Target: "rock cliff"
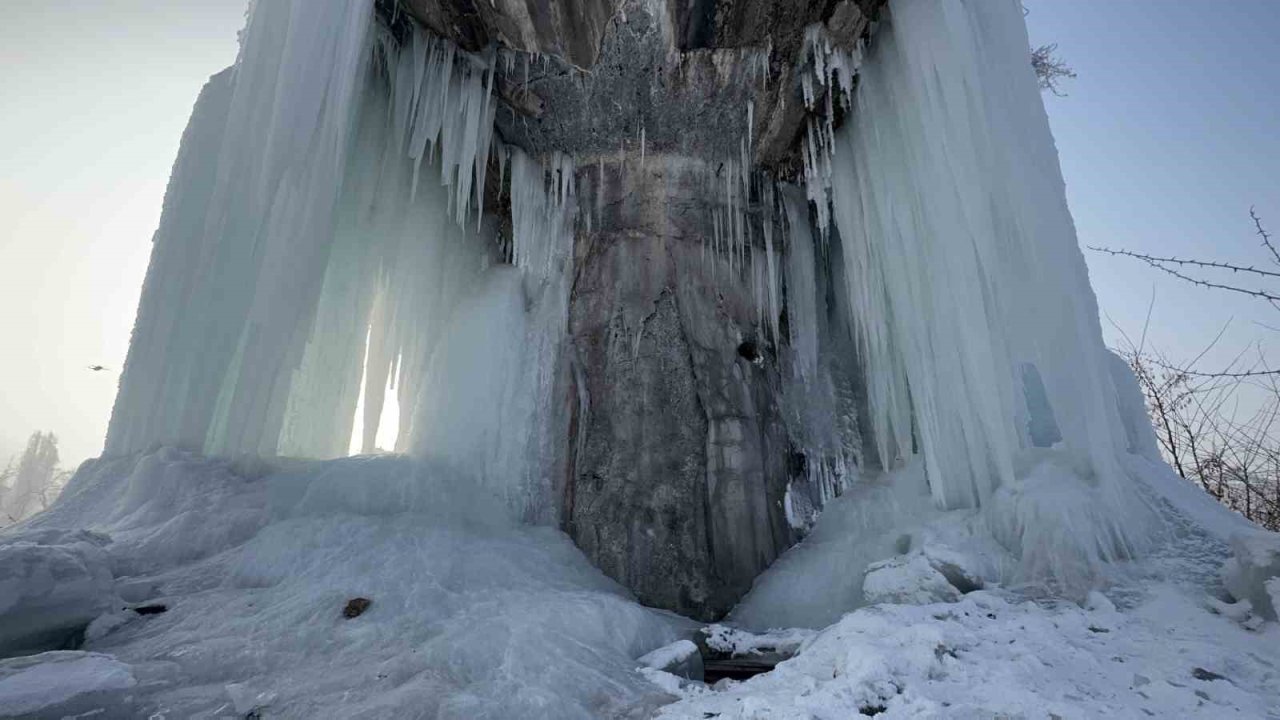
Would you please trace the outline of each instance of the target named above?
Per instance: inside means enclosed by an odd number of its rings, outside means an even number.
[[[767,232],[781,248],[784,222],[769,187],[774,179],[795,179],[802,171],[803,142],[809,116],[800,77],[812,60],[808,38],[819,27],[824,42],[852,46],[869,35],[882,0],[716,2],[712,0],[407,0],[381,8],[394,29],[402,11],[468,51],[499,47],[497,136],[539,157],[563,152],[576,163],[580,205],[563,395],[571,415],[564,441],[562,526],[597,565],[649,604],[705,619],[721,617],[749,587],[753,579],[801,536],[803,509],[820,505],[824,489],[812,487],[817,470],[841,464],[805,453],[804,405],[811,399],[786,392],[790,374],[789,333],[761,321],[761,288],[731,252],[707,252],[734,224],[764,258]],[[850,408],[858,403],[855,373],[834,363],[832,377]],[[487,190],[494,208],[503,205],[502,173],[494,167]]]

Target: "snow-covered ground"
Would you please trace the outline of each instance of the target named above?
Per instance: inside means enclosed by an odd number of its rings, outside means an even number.
[[[1119,611],[1100,595],[1088,610],[1074,604],[1051,605],[1010,600],[998,593],[978,590],[958,602],[923,605],[879,605],[857,610],[817,635],[798,656],[766,674],[740,683],[725,679],[713,689],[687,685],[681,701],[663,708],[657,717],[669,719],[760,719],[831,720],[871,715],[887,718],[1192,718],[1280,718],[1280,631],[1273,622],[1254,632],[1208,611],[1194,592],[1165,582],[1144,587],[1136,606]]]
[[[1158,545],[1141,560],[1114,566],[1081,605],[1027,586],[970,577],[986,589],[930,595],[941,568],[984,565],[962,552],[894,545],[867,559],[880,585],[905,589],[898,600],[925,603],[854,606],[866,601],[834,592],[851,583],[814,576],[806,588],[836,621],[823,629],[786,629],[758,638],[717,625],[706,642],[720,651],[800,648],[798,656],[751,680],[706,686],[656,670],[688,658],[698,626],[682,618],[645,608],[593,568],[562,533],[509,520],[505,504],[422,464],[394,456],[321,462],[229,463],[164,450],[135,458],[86,465],[56,507],[0,537],[0,623],[8,632],[86,628],[77,649],[0,660],[0,716],[57,718],[104,710],[93,717],[213,718],[218,717],[631,718],[849,718],[872,712],[884,717],[1280,717],[1280,626],[1225,600],[1218,569],[1231,554],[1228,537],[1249,528],[1153,463],[1134,458],[1131,468],[1168,523]],[[816,546],[792,550],[799,559],[839,550],[838,533],[819,522]],[[824,567],[812,558],[780,563],[757,584],[758,592],[804,568]],[[356,596],[373,600],[366,612],[348,620],[341,611]],[[848,531],[851,516],[835,504],[828,525]],[[758,620],[769,616],[767,594],[747,599]],[[145,616],[124,608],[161,604],[166,611]],[[1251,545],[1261,553],[1276,537],[1258,533]]]
[[[44,603],[57,598],[67,628],[97,614],[77,657],[63,652],[0,662],[0,716],[59,717],[100,707],[111,717],[201,718],[244,717],[255,710],[265,717],[597,718],[646,716],[671,698],[636,672],[638,656],[690,634],[692,622],[641,606],[591,565],[561,532],[508,521],[505,504],[401,457],[382,457],[243,468],[166,449],[134,460],[98,461],[82,470],[56,508],[4,536],[0,549],[27,554],[0,568],[0,626],[59,626],[40,613]],[[31,584],[47,567],[45,556],[77,558],[77,577],[114,579],[109,583]],[[373,603],[353,620],[342,616],[346,602],[357,596]],[[166,605],[166,612],[143,616],[126,609],[140,603]],[[93,527],[98,544],[88,553],[83,534],[58,529]],[[25,585],[33,592],[10,594]]]

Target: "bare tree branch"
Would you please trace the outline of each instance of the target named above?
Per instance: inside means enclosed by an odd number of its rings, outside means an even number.
[[[1271,278],[1280,278],[1280,272],[1262,270],[1251,266],[1243,266],[1226,263],[1171,257],[1162,257],[1133,252],[1128,250],[1089,246],[1090,250],[1116,256],[1126,256],[1142,260],[1150,264],[1164,263],[1227,270],[1234,272],[1252,273],[1261,276]]]
[[[1217,289],[1251,296],[1271,302],[1280,302],[1280,295],[1273,294],[1266,291],[1244,288],[1217,283],[1189,276],[1162,264],[1161,260],[1128,251],[1091,247],[1089,249],[1112,255],[1132,257],[1143,261],[1152,267],[1191,284],[1211,289]],[[1236,268],[1242,272],[1245,268]],[[1253,272],[1264,272],[1253,270]]]
[[[1074,79],[1078,76],[1061,58],[1056,56],[1057,44],[1053,43],[1040,46],[1031,51],[1031,64],[1036,74],[1040,89],[1050,91],[1056,96],[1065,97],[1066,93],[1061,92],[1058,87],[1058,83],[1065,79]]]
[[[1257,215],[1254,208],[1251,207],[1249,213],[1251,218],[1255,224],[1256,232],[1262,239],[1263,245],[1268,249],[1271,254],[1273,261],[1280,265],[1280,254],[1271,241],[1271,237],[1269,233],[1263,229],[1260,219]]]

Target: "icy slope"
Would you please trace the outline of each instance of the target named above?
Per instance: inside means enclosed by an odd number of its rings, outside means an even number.
[[[138,681],[135,689],[102,702],[110,717],[240,717],[257,707],[268,717],[590,718],[643,716],[670,698],[635,672],[635,657],[687,635],[688,622],[638,606],[598,571],[557,531],[509,522],[505,503],[405,458],[387,457],[242,468],[166,450],[136,459],[91,463],[81,470],[63,503],[0,541],[57,536],[56,528],[89,527],[112,540],[101,549],[120,599],[86,593],[85,603],[111,601],[113,607],[89,628],[83,650],[111,655]],[[371,607],[354,619],[343,618],[344,604],[355,596],[372,599]],[[143,601],[167,606],[167,612],[144,616],[119,609]],[[0,695],[0,717],[11,699]],[[60,717],[56,701],[46,711]]]
[[[1273,623],[1254,633],[1209,612],[1188,593],[1164,584],[1152,587],[1136,608],[1116,612],[1104,598],[1092,610],[1070,605],[1046,607],[1029,602],[1013,602],[987,591],[972,593],[958,603],[915,606],[879,605],[854,612],[818,635],[798,656],[769,673],[719,690],[691,689],[685,700],[665,708],[658,717],[666,719],[767,719],[823,720],[873,715],[884,718],[1089,718],[1094,717],[1267,718],[1280,716],[1280,656],[1280,629]]]
[[[1241,546],[1250,544],[1254,555],[1280,549],[1280,536],[1262,531],[1222,508],[1162,465],[1131,455],[1125,467],[1164,521],[1164,531],[1147,558],[1109,567],[1103,590],[1090,593],[1080,604],[1058,599],[1034,586],[988,588],[967,593],[957,602],[929,602],[927,591],[932,581],[906,562],[888,579],[919,592],[899,594],[898,599],[922,604],[876,604],[839,616],[864,601],[863,569],[868,560],[924,544],[905,557],[918,559],[925,572],[940,559],[986,573],[998,568],[999,548],[968,513],[925,513],[900,547],[866,542],[881,524],[911,527],[900,520],[920,507],[886,490],[903,482],[866,489],[860,513],[839,502],[829,508],[812,535],[764,575],[733,617],[760,628],[786,622],[832,623],[803,644],[798,655],[770,672],[740,683],[723,681],[712,688],[684,682],[683,700],[662,709],[659,719],[765,719],[824,720],[872,715],[887,718],[1145,718],[1280,718],[1280,627],[1241,603],[1226,603],[1220,572],[1232,551],[1225,539],[1234,537],[1235,553],[1225,567],[1240,563]],[[964,550],[931,558],[931,544],[946,541]],[[681,684],[659,674],[654,681],[669,689]]]

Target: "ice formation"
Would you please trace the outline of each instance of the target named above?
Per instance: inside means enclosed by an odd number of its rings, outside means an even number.
[[[1117,458],[1128,450],[1094,301],[1071,221],[1047,119],[1026,60],[1027,36],[1017,3],[907,0],[892,4],[892,17],[862,64],[849,122],[835,133],[831,185],[834,224],[839,234],[859,354],[865,364],[873,438],[882,463],[890,467],[915,454],[922,456],[934,502],[943,509],[987,505],[998,489],[1018,486],[1018,456],[1037,444],[1031,434],[1037,419],[1061,432],[1055,451],[1072,456],[1085,517],[1065,518],[1074,530],[1063,534],[1051,557],[1102,560],[1129,556],[1145,534]],[[1032,401],[1021,378],[1026,367],[1038,376],[1043,391]],[[1015,547],[1024,540],[1021,524],[1003,535]]]
[[[85,651],[0,661],[0,704],[52,714],[132,710],[183,715],[380,716],[576,718],[642,716],[680,695],[665,717],[965,712],[1010,713],[1075,707],[1038,679],[1017,683],[1009,696],[979,697],[993,676],[1014,677],[1033,662],[1085,665],[1131,655],[1174,679],[1187,670],[1132,650],[1165,639],[1159,620],[1204,611],[1157,597],[1128,620],[1094,589],[1109,560],[1131,557],[1150,535],[1148,503],[1179,526],[1174,571],[1198,581],[1234,541],[1225,581],[1240,603],[1210,602],[1224,624],[1275,615],[1277,545],[1163,469],[1131,374],[1102,345],[1097,310],[1080,255],[1016,0],[893,0],[873,42],[842,50],[818,27],[806,34],[799,90],[806,109],[801,188],[757,172],[750,128],[720,165],[663,154],[643,123],[623,144],[614,170],[649,177],[679,165],[709,218],[670,294],[692,306],[703,289],[733,288],[754,338],[743,338],[725,376],[759,373],[785,427],[770,459],[787,466],[786,519],[808,537],[776,561],[707,642],[712,647],[801,653],[765,677],[716,692],[669,671],[697,656],[692,622],[644,607],[597,570],[558,530],[572,414],[585,416],[592,402],[565,345],[575,280],[575,232],[604,220],[605,165],[551,150],[536,156],[494,137],[498,48],[470,54],[406,21],[389,28],[369,0],[264,0],[254,3],[235,67],[212,78],[197,103],[175,164],[103,458],[84,465],[56,507],[7,532],[0,546],[0,650],[53,648],[83,633]],[[1190,690],[1172,680],[1152,707],[1175,715],[1209,697],[1251,711],[1263,705],[1273,673],[1258,664],[1238,668],[1241,684]],[[722,466],[745,465],[737,415],[706,435]],[[1042,611],[1016,597],[1021,584],[1067,591],[1087,607]],[[1086,677],[1097,694],[1074,702],[1102,714],[1129,678]],[[768,81],[769,51],[746,50],[720,56],[750,65],[746,76]],[[731,498],[742,476],[707,467],[709,493]],[[341,603],[360,594],[375,601],[360,619],[341,619]],[[168,611],[144,621],[128,606],[163,601]],[[578,192],[595,174],[594,208],[580,213]],[[1269,638],[1242,635],[1230,641],[1251,653]],[[750,553],[759,537],[738,535],[730,551]],[[356,449],[402,455],[336,459]],[[1205,653],[1197,637],[1178,637],[1181,646]],[[790,628],[754,637],[740,629]]]
[[[545,474],[538,464],[550,425],[534,414],[547,406],[567,304],[566,263],[572,226],[574,167],[565,157],[547,168],[514,147],[497,151],[510,158],[515,268],[504,267],[482,201],[492,142],[494,54],[470,55],[414,26],[402,41],[374,21],[374,7],[365,0],[260,3],[252,12],[235,68],[212,79],[197,104],[175,168],[106,448],[107,454],[126,454],[159,444],[185,447],[217,455],[345,456],[358,403],[362,404],[360,448],[373,452],[389,386],[399,405],[397,450],[443,458],[510,485],[517,513],[539,495],[519,483]]]
[[[357,424],[361,451],[374,452],[389,391],[398,409],[396,450],[442,461],[508,497],[514,513],[528,518],[554,519],[557,448],[569,421],[555,395],[563,389],[561,346],[566,324],[577,208],[575,162],[561,153],[535,158],[493,139],[496,50],[468,54],[412,25],[394,36],[366,0],[280,1],[255,5],[235,68],[212,79],[198,103],[175,167],[106,448],[113,456],[169,444],[217,455],[345,456]],[[1043,515],[1018,495],[1025,452],[1049,444],[1077,471],[1091,518],[1056,536],[1066,547],[1035,551],[1087,565],[1131,554],[1143,533],[1140,523],[1119,523],[1133,507],[1117,456],[1133,449],[1150,452],[1131,407],[1118,407],[1112,359],[1106,355],[1043,109],[1025,60],[1026,36],[1016,2],[899,0],[872,46],[841,51],[817,28],[807,34],[802,98],[812,113],[803,151],[808,200],[752,170],[752,136],[709,179],[718,198],[704,252],[726,260],[730,278],[752,288],[760,336],[787,346],[789,432],[806,456],[807,487],[787,496],[792,523],[804,527],[869,464],[891,469],[919,454],[934,503],[941,508],[986,507],[1003,541],[1021,547]],[[490,157],[510,187],[510,246],[496,241],[498,221],[482,205]],[[850,374],[864,378],[868,422],[860,424]],[[834,125],[836,103],[848,107],[843,127]]]

